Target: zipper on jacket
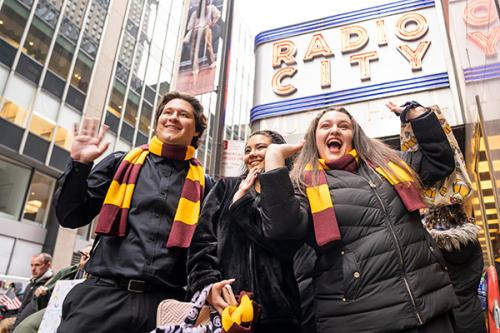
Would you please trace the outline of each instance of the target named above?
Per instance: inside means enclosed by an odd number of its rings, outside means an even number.
[[[402,253],[400,244],[393,227],[392,223],[389,220],[387,224],[388,224],[390,231],[391,235],[395,242],[397,252],[399,257],[403,272],[403,276],[402,277],[406,288],[411,300],[419,324],[422,326],[423,322],[417,308],[416,302],[413,294],[411,290],[408,282],[406,278],[405,267],[404,261]],[[385,216],[388,217],[387,211],[383,201],[377,191],[377,187],[372,181],[365,178],[372,189],[374,193],[382,207]]]

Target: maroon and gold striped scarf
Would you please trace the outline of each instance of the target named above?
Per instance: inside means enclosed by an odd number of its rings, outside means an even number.
[[[316,168],[319,172],[316,186],[313,177],[314,168],[309,164],[305,167],[304,174],[304,180],[306,184],[306,193],[310,206],[313,219],[313,223],[316,241],[319,246],[323,246],[330,243],[341,239],[341,236],[333,204],[333,199],[330,194],[327,182],[325,170],[343,170],[355,173],[358,168],[358,154],[354,148],[349,153],[337,160],[333,161],[318,160],[318,164]],[[405,207],[409,211],[413,211],[426,207],[415,185],[414,180],[408,172],[394,163],[389,162],[388,167],[398,178],[385,172],[380,166],[371,166],[392,185],[399,196]]]
[[[167,247],[176,247],[187,248],[190,244],[198,221],[205,182],[204,171],[199,161],[194,156],[195,148],[191,146],[185,147],[162,143],[155,135],[150,143],[136,148],[127,153],[115,173],[111,184],[107,192],[100,214],[96,230],[96,234],[124,237],[126,233],[127,219],[134,191],[138,176],[146,158],[149,153],[171,159],[178,160],[189,160],[190,164],[172,226],[167,242]]]

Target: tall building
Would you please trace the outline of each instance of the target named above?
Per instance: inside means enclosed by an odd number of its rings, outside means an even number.
[[[0,254],[0,274],[29,276],[29,260],[32,254],[44,250],[55,254],[54,263],[56,268],[69,264],[74,252],[88,242],[92,234],[92,226],[71,230],[59,228],[51,203],[57,178],[65,167],[73,137],[73,128],[84,117],[96,117],[111,128],[105,138],[114,150],[128,150],[133,146],[147,142],[152,132],[152,116],[161,95],[169,90],[183,6],[182,0],[135,0],[121,1],[99,0],[0,0]]]

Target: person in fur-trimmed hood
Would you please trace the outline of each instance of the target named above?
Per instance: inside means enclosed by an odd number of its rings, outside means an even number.
[[[451,281],[460,304],[453,310],[456,326],[456,333],[486,333],[486,328],[484,318],[477,291],[483,269],[483,260],[481,248],[478,238],[479,227],[474,224],[474,218],[468,218],[462,206],[456,204],[439,208],[429,209],[425,215],[424,222],[429,232],[440,249],[446,262]]]

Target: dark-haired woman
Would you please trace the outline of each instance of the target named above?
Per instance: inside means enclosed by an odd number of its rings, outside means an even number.
[[[254,327],[254,332],[298,332],[300,328],[300,303],[298,289],[293,270],[293,257],[301,242],[295,241],[274,241],[264,237],[262,225],[262,211],[260,205],[260,188],[259,173],[264,170],[267,147],[272,144],[284,144],[284,140],[278,133],[271,131],[259,131],[252,134],[246,142],[244,157],[246,172],[240,177],[230,177],[218,181],[205,200],[200,216],[199,224],[194,235],[188,254],[188,285],[191,292],[202,290],[206,286],[214,282],[208,301],[220,313],[228,305],[222,296],[222,288],[230,283],[235,294],[245,291],[253,293],[252,297],[262,308],[260,318]]]
[[[265,216],[264,225],[266,235],[275,239],[294,239],[307,241],[315,247],[318,256],[314,274],[316,327],[318,332],[350,333],[355,332],[373,333],[406,332],[453,332],[451,310],[457,302],[441,253],[420,221],[419,208],[425,207],[418,193],[422,183],[431,184],[449,175],[454,167],[453,153],[435,115],[421,107],[405,109],[401,120],[410,121],[420,147],[420,151],[401,156],[378,140],[368,138],[359,125],[344,108],[329,108],[320,113],[312,122],[302,143],[295,145],[271,145],[266,156],[266,172],[261,175],[261,202]],[[283,163],[284,157],[301,149],[290,176]],[[388,107],[394,112],[403,112],[400,107],[389,102]],[[294,195],[293,180],[298,190]]]

